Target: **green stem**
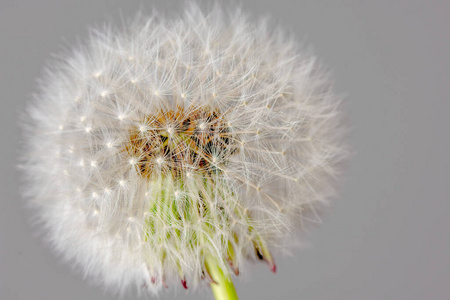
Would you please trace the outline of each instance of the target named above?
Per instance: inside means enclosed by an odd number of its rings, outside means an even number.
[[[207,257],[205,260],[208,270],[212,278],[215,282],[211,283],[210,285],[216,300],[238,300],[238,297],[232,281],[230,276],[225,275],[213,258]]]

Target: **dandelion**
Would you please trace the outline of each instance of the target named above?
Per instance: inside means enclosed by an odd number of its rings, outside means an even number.
[[[206,13],[192,4],[180,18],[169,20],[154,14],[148,18],[140,16],[120,29],[105,28],[93,30],[87,44],[50,65],[41,84],[41,89],[27,113],[25,161],[22,165],[29,182],[27,194],[45,228],[54,247],[60,254],[98,282],[121,294],[133,285],[140,291],[158,292],[162,287],[177,285],[194,288],[203,282],[210,284],[217,299],[237,298],[230,278],[246,270],[246,261],[264,260],[275,273],[274,253],[304,226],[305,221],[319,221],[316,210],[335,195],[335,179],[339,175],[337,165],[345,155],[338,100],[333,94],[327,75],[309,52],[302,51],[283,31],[270,29],[264,21],[252,23],[239,11],[224,13],[218,6]]]

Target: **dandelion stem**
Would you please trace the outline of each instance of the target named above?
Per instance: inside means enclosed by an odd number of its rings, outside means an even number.
[[[206,257],[206,264],[212,278],[216,282],[212,282],[210,285],[216,300],[239,300],[231,278],[229,275],[225,275],[221,269],[212,257]]]

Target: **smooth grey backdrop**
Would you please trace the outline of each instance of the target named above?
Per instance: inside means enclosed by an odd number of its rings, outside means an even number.
[[[356,153],[351,162],[341,199],[336,201],[320,229],[313,229],[307,239],[312,246],[296,252],[293,258],[278,258],[278,273],[273,276],[264,264],[255,266],[250,277],[236,284],[241,299],[359,299],[437,299],[450,299],[450,158],[450,146],[448,130],[450,125],[449,73],[450,65],[450,5],[448,1],[356,1],[279,0],[273,1],[243,0],[243,8],[255,15],[270,15],[313,46],[317,54],[334,72],[337,91],[347,94],[346,109],[352,126],[351,143]],[[86,35],[87,26],[101,22],[110,14],[117,20],[119,8],[125,16],[133,15],[139,7],[156,8],[165,12],[180,10],[182,1],[105,1],[70,1],[0,0],[0,164],[0,299],[41,300],[64,299],[115,299],[98,288],[88,284],[67,266],[62,264],[36,234],[29,221],[29,211],[23,209],[23,202],[20,198],[21,180],[16,168],[20,136],[17,117],[35,89],[35,82],[50,54]],[[171,292],[163,294],[162,299],[213,299],[209,292],[202,294],[182,291],[175,295]]]

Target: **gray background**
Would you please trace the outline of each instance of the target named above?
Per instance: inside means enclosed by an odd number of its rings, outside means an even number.
[[[450,122],[449,80],[450,58],[450,4],[446,1],[293,1],[284,0],[269,1],[253,0],[242,3],[245,9],[255,15],[271,15],[285,27],[294,31],[300,41],[305,38],[325,64],[333,69],[338,92],[346,93],[346,109],[352,126],[351,143],[356,153],[349,167],[341,198],[334,202],[331,212],[324,217],[324,224],[311,232],[307,239],[311,246],[296,252],[292,258],[278,258],[278,273],[274,276],[263,263],[255,266],[251,276],[237,283],[237,290],[242,299],[450,299],[450,158],[449,126]],[[86,26],[101,22],[108,14],[118,21],[119,7],[125,16],[133,15],[140,5],[137,1],[40,1],[0,0],[0,134],[0,194],[0,299],[42,300],[49,299],[115,299],[98,288],[87,283],[67,266],[62,264],[36,234],[29,221],[30,212],[23,209],[23,202],[20,198],[21,178],[16,168],[20,134],[17,117],[35,89],[35,82],[49,54],[86,36]],[[212,299],[212,293],[180,292],[163,294],[162,299]],[[180,9],[180,1],[145,1],[144,8],[155,7],[167,12]]]

